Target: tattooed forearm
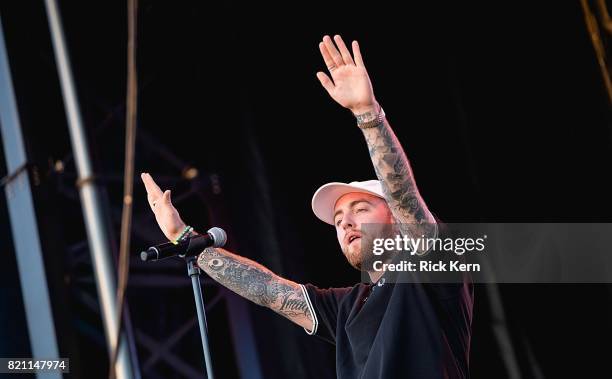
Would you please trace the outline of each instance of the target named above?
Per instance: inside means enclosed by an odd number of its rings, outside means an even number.
[[[296,298],[290,293],[284,293],[282,297],[281,303],[279,308],[279,312],[285,314],[290,314],[294,315],[305,314],[305,315],[309,314],[309,310],[305,300],[300,298]]]
[[[208,248],[198,256],[198,266],[214,279],[229,289],[257,304],[268,307],[280,314],[300,324],[295,318],[300,318],[304,320],[312,320],[311,315],[301,289],[297,284],[279,277],[263,266],[246,258],[231,253],[223,249],[215,248]]]
[[[397,221],[404,223],[414,223],[422,225],[434,224],[435,220],[427,208],[418,191],[409,162],[399,142],[388,123],[384,121],[380,126],[363,130],[377,177],[381,181],[385,197]]]

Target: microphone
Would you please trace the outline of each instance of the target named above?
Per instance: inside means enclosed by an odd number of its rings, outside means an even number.
[[[182,258],[194,256],[200,253],[207,247],[220,247],[224,246],[227,240],[227,236],[225,231],[218,227],[213,227],[205,234],[192,237],[175,244],[171,242],[164,243],[159,245],[150,247],[145,251],[141,251],[140,256],[142,261],[154,261],[177,256]]]

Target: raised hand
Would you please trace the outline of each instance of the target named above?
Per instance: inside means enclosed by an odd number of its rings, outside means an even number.
[[[317,77],[325,89],[334,100],[344,107],[349,109],[356,115],[362,114],[374,110],[377,105],[373,92],[372,86],[363,61],[357,41],[352,41],[352,56],[339,34],[334,37],[334,42],[327,34],[319,44],[319,48],[324,61],[329,71],[331,78],[326,74],[322,72],[317,72]]]
[[[145,186],[147,193],[147,199],[152,211],[155,215],[156,220],[160,228],[166,237],[170,240],[176,239],[182,232],[186,225],[182,220],[178,212],[171,202],[171,190],[162,191],[152,178],[150,174],[146,173],[142,173],[141,178]]]

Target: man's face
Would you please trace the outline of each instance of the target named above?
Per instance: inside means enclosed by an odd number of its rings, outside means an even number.
[[[351,265],[357,269],[361,270],[362,262],[362,256],[361,252],[362,242],[366,243],[379,236],[366,235],[371,231],[365,231],[361,229],[362,224],[389,224],[393,222],[393,217],[387,204],[382,198],[369,194],[356,192],[346,194],[339,198],[334,207],[334,221],[338,239],[343,253]]]

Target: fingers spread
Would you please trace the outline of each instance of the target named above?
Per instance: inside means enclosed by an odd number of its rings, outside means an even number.
[[[331,72],[336,65],[329,52],[328,51],[324,42],[320,42],[319,44],[319,48],[325,64],[326,66],[330,71]]]
[[[343,59],[340,53],[339,53],[330,37],[326,35],[325,37],[324,35],[323,41],[327,50],[332,58],[335,65],[339,67],[343,65],[344,63]]]
[[[334,89],[334,85],[332,81],[325,73],[321,72],[317,72],[317,77],[327,92],[331,95],[331,94]]]
[[[364,66],[364,64],[362,56],[360,50],[359,45],[357,41],[353,41],[352,44],[353,55],[357,66]]]
[[[354,65],[353,58],[352,58],[350,53],[340,35],[335,35],[334,37],[334,41],[335,41],[338,48],[345,64],[350,65],[348,64]]]

